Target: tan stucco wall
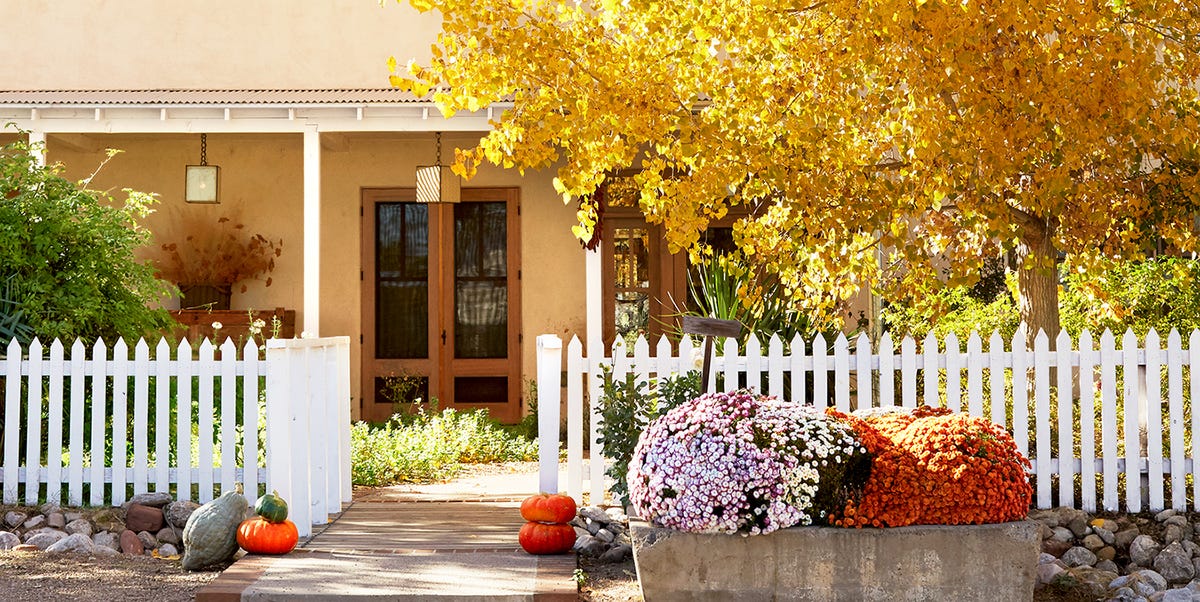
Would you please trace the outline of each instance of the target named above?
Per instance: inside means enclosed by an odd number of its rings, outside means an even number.
[[[421,14],[406,5],[387,0],[382,7],[374,0],[206,0],[202,3],[159,0],[0,0],[0,23],[6,24],[0,39],[0,55],[20,59],[0,61],[0,87],[11,90],[42,89],[199,88],[278,88],[387,87],[386,59],[393,54],[402,63],[410,57],[425,59],[442,21],[437,13]]]
[[[233,291],[233,309],[267,309],[280,306],[297,310],[297,325],[303,324],[302,141],[299,134],[209,134],[207,162],[221,167],[221,203],[217,205],[188,204],[183,201],[184,165],[198,162],[199,138],[194,135],[130,135],[48,136],[48,160],[63,163],[70,179],[86,178],[104,158],[104,147],[123,149],[95,177],[92,188],[113,190],[116,197],[123,187],[158,193],[161,202],[145,224],[165,239],[183,235],[179,224],[188,219],[215,219],[221,215],[238,215],[249,231],[283,241],[283,252],[272,275],[272,286],[250,281],[248,292]],[[432,161],[434,136],[426,133],[346,134],[335,150],[322,151],[321,335],[350,335],[352,339],[352,395],[359,397],[361,313],[361,189],[365,187],[414,187],[416,165]],[[551,186],[551,172],[519,174],[515,171],[485,168],[466,186],[517,186],[521,198],[522,318],[522,371],[526,380],[535,377],[535,337],[543,333],[583,333],[585,317],[583,253],[570,234],[575,210],[564,205]],[[469,145],[479,134],[451,134],[443,137],[445,154],[456,144]]]

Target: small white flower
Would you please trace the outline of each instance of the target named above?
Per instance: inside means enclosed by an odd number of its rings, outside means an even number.
[[[214,321],[212,324],[212,328],[215,330],[219,330],[223,327],[222,323],[218,321]]]

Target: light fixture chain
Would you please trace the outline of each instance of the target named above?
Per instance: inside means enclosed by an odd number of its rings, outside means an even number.
[[[206,167],[207,163],[206,155],[207,143],[207,137],[206,133],[201,133],[201,165]]]
[[[436,163],[439,167],[442,165],[441,156],[441,132],[435,132],[436,146]]]

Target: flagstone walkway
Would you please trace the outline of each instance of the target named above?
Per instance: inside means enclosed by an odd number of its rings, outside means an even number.
[[[516,535],[523,522],[519,513],[520,500],[538,489],[536,469],[523,464],[517,472],[496,471],[435,485],[393,487],[356,491],[353,502],[328,525],[315,528],[314,535],[292,553],[283,557],[244,556],[196,596],[198,602],[264,601],[407,600],[575,601],[577,597],[573,573],[576,566],[574,555],[532,557],[519,549]]]

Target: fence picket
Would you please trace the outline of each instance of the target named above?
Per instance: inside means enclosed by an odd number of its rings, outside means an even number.
[[[248,498],[256,498],[258,494],[258,476],[256,468],[258,466],[259,382],[258,361],[243,361],[243,451],[243,485]],[[259,347],[252,337],[247,340],[241,357],[245,360],[257,360],[259,356]],[[327,426],[336,426],[340,420],[335,416]],[[340,491],[334,499],[341,499]],[[331,396],[337,396],[336,391]]]
[[[1139,430],[1145,433],[1148,471],[1154,478],[1148,478],[1149,492],[1149,509],[1156,512],[1164,509],[1164,499],[1162,449],[1163,451],[1162,432],[1161,365],[1161,355],[1160,340],[1156,331],[1151,327],[1144,340],[1145,359],[1144,370],[1145,403],[1141,408],[1143,419],[1139,419]]]
[[[48,379],[49,391],[47,410],[47,421],[46,476],[47,502],[62,503],[62,487],[63,415],[64,347],[58,338],[51,343],[49,364],[46,375]]]
[[[1006,417],[1005,393],[1006,387],[1005,383],[1004,342],[998,331],[993,331],[989,339],[988,352],[989,363],[988,364],[990,387],[989,403],[992,422],[1006,428],[1008,424]]]
[[[720,391],[729,392],[739,389],[739,372],[737,364],[738,356],[738,344],[735,338],[726,338],[723,343],[722,347],[723,355],[723,387]]]
[[[1048,507],[1052,504],[1051,495],[1051,463],[1049,409],[1050,411],[1049,386],[1049,360],[1048,337],[1040,330],[1034,342],[1034,367],[1035,383],[1034,387],[1035,405],[1036,454],[1035,463],[1037,504],[1041,507]]]
[[[879,406],[884,407],[891,407],[895,405],[894,387],[895,383],[895,359],[893,342],[890,334],[884,333],[879,342]]]
[[[654,362],[655,381],[660,382],[675,373],[683,374],[689,371],[681,365],[677,367],[673,365],[674,361],[670,340],[666,335],[661,335],[655,347]],[[579,348],[582,357],[582,343]]]
[[[937,407],[942,405],[939,398],[939,383],[940,373],[938,351],[938,343],[933,334],[929,332],[922,345],[923,357],[924,397],[924,405]]]
[[[159,492],[170,492],[170,467],[171,399],[170,395],[171,385],[170,369],[171,359],[170,345],[165,339],[161,339],[156,346],[154,364],[155,386],[155,398],[154,491]]]
[[[839,334],[834,343],[835,385],[835,406],[839,411],[846,412],[851,411],[849,390],[850,378],[849,372],[850,368],[849,359],[848,341],[844,334]]]
[[[1140,512],[1142,507],[1142,493],[1140,485],[1140,476],[1137,469],[1140,464],[1142,450],[1140,445],[1139,420],[1142,415],[1144,405],[1141,398],[1143,390],[1137,355],[1137,339],[1131,329],[1127,329],[1122,340],[1122,351],[1123,367],[1125,458],[1126,467],[1124,475],[1127,507],[1133,512]]]
[[[982,342],[977,333],[972,332],[967,341],[967,366],[968,377],[967,397],[968,401],[967,408],[970,416],[983,417],[983,365]]]
[[[198,377],[198,455],[197,459],[198,473],[198,498],[201,504],[213,500],[214,462],[213,442],[214,438],[214,389],[213,376],[214,348],[210,340],[206,338],[201,342],[196,372]]]
[[[946,390],[945,406],[956,412],[962,411],[961,379],[962,360],[960,343],[956,335],[952,332],[945,338],[945,354],[946,370],[945,374]]]
[[[606,462],[600,436],[602,377],[600,367],[604,360],[603,345],[598,335],[588,339],[588,356],[585,364],[588,368],[587,380],[589,408],[589,489],[591,504],[596,505],[603,501],[606,488],[605,482]],[[680,357],[691,357],[691,339],[686,334],[680,342]]]
[[[1081,508],[1088,512],[1094,512],[1096,508],[1096,477],[1095,428],[1095,412],[1094,408],[1096,391],[1095,378],[1096,353],[1094,349],[1091,333],[1084,329],[1079,338],[1080,364],[1079,368],[1080,394],[1080,447],[1081,469]]]
[[[113,366],[112,377],[113,397],[112,424],[113,422],[111,496],[113,505],[122,505],[126,499],[126,483],[128,482],[127,433],[128,399],[128,370],[129,362],[128,347],[123,338],[118,338],[113,348]]]
[[[783,345],[782,341],[778,336],[773,334],[769,339],[768,348],[768,395],[782,399],[784,390],[783,366],[784,362]]]
[[[229,337],[220,347],[219,381],[221,394],[220,450],[220,490],[222,494],[234,489],[236,478],[236,422],[235,418],[237,401],[236,394],[236,379],[237,347]],[[323,421],[324,416],[313,416],[317,422]],[[319,412],[321,408],[310,408],[314,412]]]
[[[648,342],[644,335],[639,335],[634,344],[634,358],[632,368],[636,375],[636,382],[647,384],[650,382],[650,372],[651,370],[649,348]]]
[[[1074,404],[1071,362],[1072,342],[1069,334],[1064,330],[1059,333],[1055,344],[1057,385],[1056,390],[1056,410],[1058,421],[1058,452],[1057,473],[1060,505],[1074,506],[1074,443],[1073,408]]]
[[[902,359],[902,406],[910,408],[916,407],[917,403],[916,387],[917,369],[915,342],[912,337],[907,336],[901,341]]]
[[[829,407],[828,386],[828,362],[826,342],[823,336],[818,333],[814,340],[812,347],[813,363],[813,406],[823,409]]]
[[[13,505],[18,503],[19,446],[21,441],[21,403],[20,396],[23,352],[17,340],[13,339],[9,342],[4,361],[7,375],[5,384],[4,455],[3,504]]]
[[[567,492],[573,499],[582,500],[583,484],[583,398],[581,373],[582,363],[582,344],[577,337],[573,336],[567,346],[566,367],[568,376],[567,381],[567,430]],[[663,356],[660,342],[657,359],[660,363],[669,358],[670,352]]]
[[[860,334],[856,339],[855,362],[856,390],[857,396],[854,406],[858,408],[869,408],[874,407],[872,396],[873,390],[871,361],[872,357],[871,343],[865,332]]]
[[[107,393],[107,346],[99,338],[93,347],[90,363],[92,376],[91,429],[91,439],[89,447],[89,503],[95,507],[104,502],[106,451],[105,445],[107,429],[106,417],[108,404]]]
[[[746,363],[745,372],[745,388],[758,392],[762,392],[762,375],[763,369],[761,359],[762,350],[760,341],[752,332],[747,338],[744,353]]]
[[[1180,511],[1186,510],[1186,488],[1184,462],[1185,455],[1184,442],[1182,371],[1183,358],[1180,333],[1174,327],[1169,334],[1167,348],[1169,425],[1169,450],[1171,493],[1171,508]]]
[[[192,405],[195,400],[193,393],[193,384],[194,364],[191,344],[184,338],[177,347],[178,366],[177,393],[176,440],[177,492],[188,499],[193,499],[192,486]]]
[[[148,436],[149,422],[148,413],[149,371],[149,347],[144,339],[140,339],[135,347],[134,380],[134,426],[133,435],[134,443],[133,454],[133,491],[134,495],[148,491]]]
[[[27,411],[27,430],[28,434],[25,464],[26,468],[25,501],[27,505],[36,505],[39,499],[41,476],[41,435],[43,372],[43,347],[38,339],[34,338],[29,347],[29,357]]]
[[[1102,421],[1103,490],[1103,505],[1105,510],[1115,512],[1118,508],[1118,433],[1116,419],[1116,366],[1118,358],[1115,348],[1115,336],[1107,328],[1101,336],[1101,359]]]
[[[1028,360],[1025,330],[1023,323],[1018,328],[1011,341],[1012,359],[1012,399],[1013,419],[1012,430],[1015,442],[1020,453],[1025,456],[1029,456],[1028,446],[1029,442],[1028,389]]]
[[[76,338],[71,348],[70,359],[70,389],[68,461],[68,505],[78,507],[83,503],[83,456],[84,452],[83,431],[84,422],[85,350],[83,342]]]
[[[1192,425],[1190,442],[1193,453],[1193,460],[1191,473],[1192,477],[1193,511],[1200,511],[1200,464],[1194,460],[1200,447],[1200,411],[1195,406],[1193,401],[1193,405],[1190,409],[1191,427]],[[1191,400],[1200,400],[1200,330],[1193,330],[1189,337],[1188,360],[1188,369],[1190,396]]]
[[[805,344],[800,335],[795,334],[790,345],[789,367],[791,375],[790,379],[791,385],[791,401],[799,403],[806,403],[806,386],[807,376],[803,361],[805,357]]]

